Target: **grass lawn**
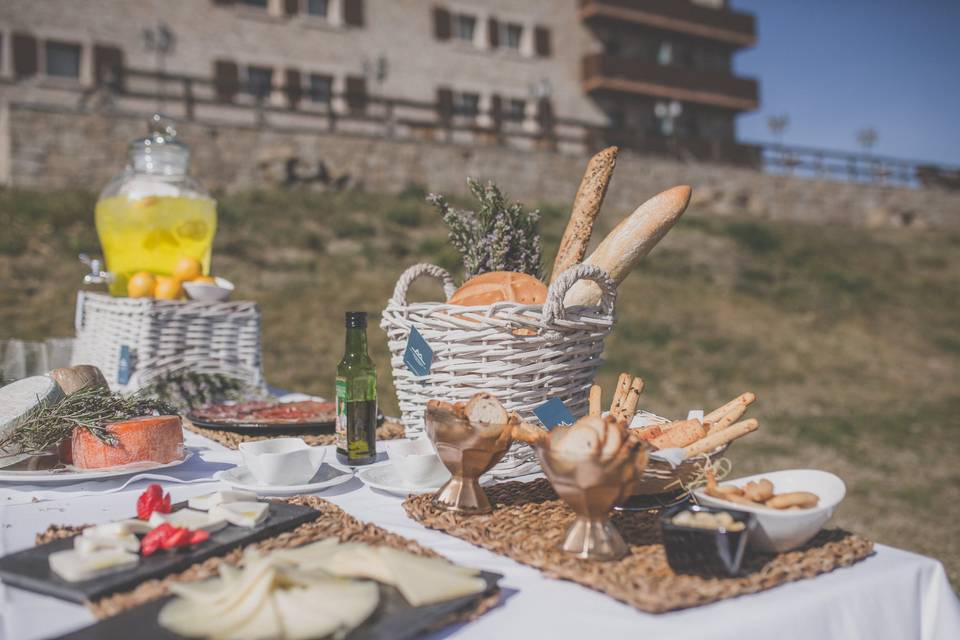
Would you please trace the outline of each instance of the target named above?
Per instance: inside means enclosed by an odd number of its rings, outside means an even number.
[[[752,389],[760,398],[749,414],[761,419],[761,431],[737,443],[729,452],[736,475],[794,467],[817,467],[844,477],[850,490],[836,520],[881,542],[932,555],[944,561],[954,585],[960,585],[960,539],[954,529],[960,514],[960,231],[857,230],[720,217],[694,207],[619,290],[617,325],[607,344],[601,383],[611,389],[618,372],[627,369],[647,379],[641,406],[666,416],[681,416],[690,408],[711,408],[743,391]],[[276,386],[331,395],[334,367],[342,352],[344,309],[365,309],[377,317],[403,268],[423,260],[457,270],[458,257],[448,244],[442,223],[415,188],[399,196],[356,193],[252,192],[222,198],[213,270],[238,284],[238,297],[259,301],[264,315],[264,354],[267,377]],[[38,339],[71,334],[75,291],[82,275],[77,252],[99,252],[92,222],[94,195],[74,192],[40,193],[1,191],[0,208],[0,338]],[[379,364],[381,402],[388,413],[396,410],[383,335],[373,317],[370,332],[372,354]],[[542,233],[548,266],[566,222],[566,206],[543,205]],[[441,294],[436,284],[416,284],[414,299],[434,299]],[[601,214],[600,237],[626,213],[609,210]]]

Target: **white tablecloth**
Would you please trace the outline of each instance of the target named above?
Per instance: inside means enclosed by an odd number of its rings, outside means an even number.
[[[634,637],[709,640],[768,638],[780,640],[837,638],[960,639],[960,603],[950,588],[942,565],[936,560],[878,544],[876,554],[855,566],[765,592],[664,615],[648,615],[576,584],[542,577],[539,572],[436,531],[429,530],[404,516],[400,498],[373,491],[356,479],[320,494],[358,518],[416,540],[459,563],[504,574],[502,604],[472,623],[443,631],[438,637],[487,639],[494,638],[617,638]],[[23,504],[21,493],[8,485],[0,485],[0,553],[8,553],[32,546],[35,533],[53,523],[76,524],[104,522],[130,516],[146,481],[109,495],[70,494],[66,487],[62,498]],[[60,634],[93,623],[93,617],[81,606],[3,586],[0,590],[0,639],[28,640]],[[191,433],[186,441],[212,470],[238,461],[238,454]],[[164,484],[176,502],[217,488],[217,484]],[[112,481],[104,487],[119,486],[123,481]],[[196,479],[195,465],[191,465],[191,479]]]

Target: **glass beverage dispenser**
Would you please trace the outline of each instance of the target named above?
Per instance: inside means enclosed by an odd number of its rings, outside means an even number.
[[[204,274],[209,274],[212,244],[217,222],[216,203],[197,181],[187,175],[190,152],[186,145],[180,142],[172,121],[155,114],[151,119],[149,136],[130,142],[128,164],[124,171],[106,185],[100,194],[95,210],[96,227],[108,270],[114,275],[109,290],[115,296],[126,296],[128,278],[137,272],[146,271],[158,275],[171,275],[178,260],[187,256],[201,261]]]

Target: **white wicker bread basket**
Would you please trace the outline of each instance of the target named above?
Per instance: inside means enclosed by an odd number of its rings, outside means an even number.
[[[493,394],[510,410],[519,412],[524,419],[536,421],[532,409],[552,398],[560,398],[576,418],[586,414],[589,388],[602,361],[603,342],[613,325],[616,287],[604,270],[580,263],[563,273],[550,287],[544,305],[527,305],[511,302],[469,307],[438,302],[406,303],[407,289],[416,278],[425,275],[441,280],[447,299],[456,290],[449,273],[435,265],[417,264],[402,274],[382,316],[381,327],[387,332],[394,382],[407,435],[412,437],[424,431],[423,418],[427,400],[464,401],[481,390]],[[418,378],[406,368],[403,358],[411,327],[416,327],[434,352],[430,374]],[[563,308],[565,292],[579,279],[594,280],[603,292],[600,306]],[[509,470],[529,469],[536,456],[527,445],[516,445],[494,471],[494,475],[514,475]]]
[[[77,302],[76,323],[77,338],[71,360],[75,364],[94,364],[102,370],[112,388],[123,391],[135,391],[164,373],[186,369],[200,373],[219,373],[236,377],[255,387],[264,387],[261,359],[261,323],[259,310],[255,302],[187,302],[113,297],[107,294],[80,292]],[[129,351],[129,378],[124,384],[119,377],[121,350],[124,345]]]

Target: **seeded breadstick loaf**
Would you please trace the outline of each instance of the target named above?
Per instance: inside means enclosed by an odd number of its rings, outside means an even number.
[[[560,243],[551,274],[551,283],[557,279],[562,272],[582,261],[592,234],[594,222],[600,210],[613,172],[618,151],[617,147],[611,146],[595,154],[589,161],[574,201],[570,219]]]

